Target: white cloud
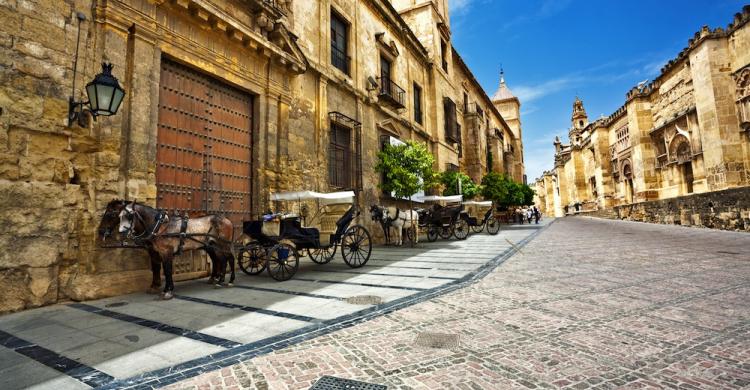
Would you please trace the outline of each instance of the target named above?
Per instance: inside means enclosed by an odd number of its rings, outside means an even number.
[[[546,96],[568,88],[574,84],[581,81],[580,76],[564,76],[559,78],[546,81],[540,84],[534,85],[524,85],[513,87],[513,91],[522,103],[528,103]]]
[[[467,11],[475,0],[449,0],[449,5],[450,13],[456,15],[454,14],[459,14]]]

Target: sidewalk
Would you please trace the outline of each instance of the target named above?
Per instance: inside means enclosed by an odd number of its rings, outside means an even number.
[[[303,258],[298,274],[291,280],[280,284],[266,275],[250,277],[239,272],[235,288],[213,289],[202,280],[177,284],[177,298],[171,301],[159,301],[146,294],[135,294],[89,302],[51,306],[0,317],[0,389],[13,389],[37,386],[41,388],[72,389],[95,387],[115,388],[163,385],[227,366],[378,317],[388,312],[420,302],[454,289],[486,273],[515,250],[512,245],[524,243],[540,226],[523,225],[504,229],[499,235],[475,234],[465,241],[423,242],[416,248],[375,247],[366,267],[351,270],[338,257],[323,267]]]

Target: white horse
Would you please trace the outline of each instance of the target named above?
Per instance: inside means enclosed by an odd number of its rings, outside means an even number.
[[[390,227],[395,228],[397,233],[397,245],[401,246],[403,243],[403,229],[410,229],[414,228],[415,236],[414,238],[415,244],[418,243],[418,226],[419,216],[416,210],[401,210],[395,207],[384,207],[383,219],[389,223]]]

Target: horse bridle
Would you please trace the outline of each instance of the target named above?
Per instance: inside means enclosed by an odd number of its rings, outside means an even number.
[[[144,241],[153,238],[160,227],[164,222],[169,217],[159,209],[154,226],[150,229],[148,229],[145,221],[135,207],[136,203],[135,201],[128,205],[123,210],[126,214],[126,216],[130,222],[130,226],[128,227],[126,232],[128,239],[135,241]],[[134,221],[136,217],[141,223],[144,228],[143,232],[138,235],[134,235]],[[131,209],[127,209],[129,205]]]

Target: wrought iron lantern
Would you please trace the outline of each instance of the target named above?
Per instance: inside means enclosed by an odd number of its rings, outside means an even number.
[[[125,95],[125,91],[120,85],[117,79],[112,74],[113,64],[102,62],[102,71],[90,82],[85,86],[88,101],[77,101],[73,98],[76,93],[76,79],[81,33],[80,24],[87,19],[81,12],[77,12],[76,15],[78,22],[78,33],[74,63],[73,68],[73,80],[72,91],[69,101],[68,126],[72,125],[74,121],[84,128],[87,124],[87,112],[95,121],[97,116],[110,116],[116,114],[120,106]]]
[[[76,102],[71,96],[69,108],[69,126],[77,118],[80,125],[82,120],[81,114],[88,111],[95,120],[97,116],[110,116],[116,114],[121,104],[125,94],[124,90],[120,85],[118,81],[112,74],[113,65],[108,63],[102,63],[102,72],[95,76],[93,80],[86,85],[86,93],[89,101],[84,102]]]

